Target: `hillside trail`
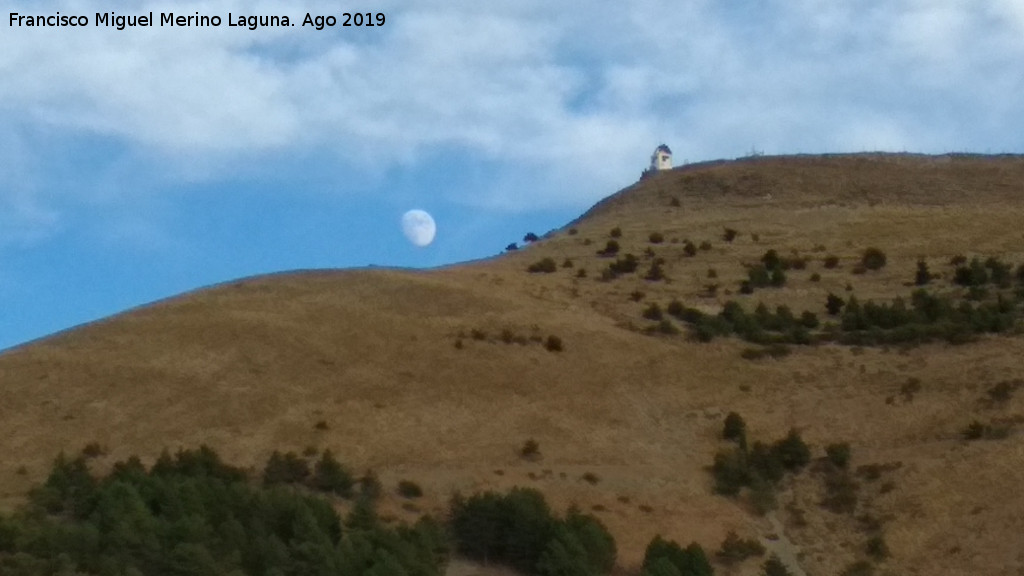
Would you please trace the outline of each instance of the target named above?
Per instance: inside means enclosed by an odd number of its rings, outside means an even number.
[[[761,540],[769,555],[774,553],[782,561],[793,576],[809,576],[799,564],[798,557],[801,548],[794,544],[787,536],[782,523],[774,511],[769,513],[764,517],[770,527],[767,533],[773,537],[762,536]],[[759,528],[764,528],[764,522]]]

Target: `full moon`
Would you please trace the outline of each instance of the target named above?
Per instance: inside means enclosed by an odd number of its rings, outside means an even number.
[[[406,212],[402,217],[401,223],[404,234],[412,244],[420,247],[424,247],[430,244],[434,239],[436,232],[436,225],[434,220],[430,214],[423,210],[418,209],[414,209]]]

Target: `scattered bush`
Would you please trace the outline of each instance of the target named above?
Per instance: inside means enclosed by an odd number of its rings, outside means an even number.
[[[682,576],[712,576],[713,569],[702,547],[695,542],[691,544],[684,549],[674,541],[665,541],[660,535],[651,540],[646,550],[642,566],[644,575],[655,576],[677,575]]]
[[[648,281],[660,281],[666,279],[660,259],[656,259],[651,265],[643,278]]]
[[[523,241],[529,243],[535,242],[539,240],[539,238],[536,234],[532,232],[529,232],[524,236]]]
[[[620,238],[622,234],[621,228],[617,227],[614,227],[610,232],[609,234],[611,238]]]
[[[876,561],[882,561],[890,556],[890,551],[887,544],[882,535],[875,535],[868,539],[865,546],[867,554]]]
[[[961,254],[959,254],[952,257],[950,261],[950,265],[954,266],[958,266],[963,264],[967,262],[967,257]]]
[[[684,244],[684,249],[683,249],[685,256],[690,257],[694,257],[697,253],[697,248],[690,240],[686,240]]]
[[[383,493],[383,486],[377,474],[372,470],[368,470],[359,480],[359,495],[361,499],[371,502],[378,500]]]
[[[324,492],[333,493],[345,498],[352,498],[355,481],[350,471],[335,458],[330,450],[325,450],[314,466],[313,473],[310,479],[310,488]]]
[[[638,290],[634,290],[630,295],[630,300],[634,302],[638,302],[642,300],[645,296],[644,292]]]
[[[725,228],[722,238],[727,242],[732,242],[736,237],[738,233],[735,229]]]
[[[539,443],[531,438],[524,442],[524,444],[520,450],[520,455],[524,458],[530,460],[536,459],[540,457]]]
[[[720,548],[716,553],[716,557],[722,562],[726,564],[731,564],[744,561],[748,558],[762,556],[766,553],[765,547],[755,539],[741,539],[735,531],[730,531],[722,543]]]
[[[581,479],[592,485],[596,485],[599,481],[599,477],[595,474],[591,472],[587,472],[582,475]]]
[[[505,251],[509,251],[509,252],[518,250],[518,244],[514,242],[509,244],[505,247]]]
[[[659,232],[654,232],[649,235],[649,239],[650,243],[655,244],[661,244],[664,240],[664,235]]]
[[[619,243],[615,240],[608,240],[605,247],[597,252],[598,255],[607,257],[612,256],[618,253],[620,249]]]
[[[409,499],[421,498],[423,494],[422,488],[415,482],[407,480],[400,480],[397,486],[397,490],[400,496]]]
[[[663,315],[661,307],[656,303],[652,302],[646,307],[642,313],[643,317],[650,320],[659,321],[663,319]]]
[[[874,247],[868,247],[862,254],[861,263],[867,270],[878,270],[885,266],[887,261],[887,257],[883,251]]]
[[[562,268],[573,268],[574,264],[571,258],[565,258],[565,259],[562,264]]]
[[[734,441],[742,446],[746,446],[746,424],[743,418],[737,412],[730,412],[725,418],[723,427],[722,438],[726,440]]]
[[[527,269],[529,273],[554,273],[557,269],[557,265],[554,259],[546,257],[538,261],[529,265]]]
[[[809,279],[812,282],[818,282],[822,279],[819,273],[812,273]]]
[[[95,458],[106,455],[107,451],[100,443],[94,441],[87,444],[81,451],[82,455],[87,458]]]
[[[915,275],[915,285],[920,286],[928,285],[933,277],[926,263],[923,259],[917,261],[917,269]]]
[[[703,251],[707,251],[711,250],[712,246],[709,241],[702,241],[699,246],[699,250]]]
[[[588,275],[585,268],[581,268],[577,270],[576,277],[579,278],[584,278]]]
[[[549,335],[545,341],[545,349],[552,352],[559,352],[563,351],[563,344],[561,338],[557,336]]]
[[[810,462],[810,451],[808,446],[802,439],[799,433],[796,429],[791,429],[785,438],[776,442],[772,447],[772,451],[777,454],[784,468],[795,473],[799,471]]]
[[[826,300],[826,309],[829,315],[834,316],[838,315],[846,304],[846,302],[840,297],[832,293],[829,293]]]
[[[851,452],[849,443],[844,442],[829,444],[826,448],[826,454],[829,461],[838,468],[845,469],[847,468],[850,460]]]
[[[793,576],[786,566],[777,555],[773,553],[762,565],[762,576]]]
[[[838,514],[852,514],[856,507],[859,489],[859,485],[846,470],[838,470],[828,473],[825,478],[826,495],[821,504],[827,509]]]
[[[568,235],[573,236],[577,234],[578,232],[577,228],[573,227],[568,230]]]
[[[678,198],[674,197],[673,196],[668,204],[672,207],[679,207],[682,205],[681,204]]]
[[[829,255],[824,258],[823,264],[826,269],[833,269],[837,267],[839,263],[839,257],[834,255]]]
[[[305,459],[293,452],[288,452],[282,455],[279,451],[274,451],[264,468],[263,480],[265,487],[280,484],[294,484],[304,482],[310,474],[309,466]]]

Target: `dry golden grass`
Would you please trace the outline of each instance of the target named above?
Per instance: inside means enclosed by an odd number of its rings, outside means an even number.
[[[937,344],[906,350],[827,346],[799,349],[783,360],[744,361],[738,354],[747,345],[729,338],[706,344],[641,334],[643,306],[675,299],[713,311],[730,297],[823,314],[826,293],[845,294],[848,282],[861,299],[908,295],[918,257],[949,279],[949,257],[959,253],[1024,262],[1024,158],[859,155],[838,157],[766,158],[678,169],[643,181],[607,199],[574,223],[524,250],[486,261],[421,272],[384,269],[301,272],[251,278],[190,293],[8,351],[0,357],[0,436],[5,457],[0,469],[0,493],[10,508],[42,477],[58,450],[75,452],[94,440],[110,448],[98,466],[135,454],[154,459],[161,449],[210,444],[230,461],[259,468],[273,449],[328,448],[358,470],[375,469],[387,489],[382,515],[412,519],[394,490],[399,479],[414,479],[427,493],[415,503],[422,512],[441,513],[452,491],[539,487],[560,510],[573,503],[596,513],[617,536],[623,568],[635,567],[655,533],[715,550],[728,530],[764,536],[769,529],[735,501],[712,495],[709,472],[725,413],[736,410],[746,418],[752,437],[772,440],[797,426],[819,457],[828,442],[850,441],[856,466],[899,461],[903,465],[875,482],[864,481],[862,511],[881,518],[892,556],[883,566],[892,573],[1023,574],[1024,454],[1019,433],[1000,441],[964,442],[958,433],[971,419],[1024,415],[1024,391],[998,409],[979,403],[989,385],[1024,376],[1024,337],[998,337],[959,347]],[[805,472],[780,497],[788,537],[804,549],[802,564],[809,574],[831,574],[856,558],[865,538],[855,520],[820,509],[821,477]],[[597,279],[608,260],[595,255],[614,226],[622,227],[621,250],[640,256],[647,246],[664,259],[669,282],[650,283],[633,274],[607,283]],[[812,257],[805,271],[791,271],[786,288],[728,295],[746,275],[741,263],[756,261],[768,248]],[[883,248],[890,262],[880,271],[855,276],[850,270],[866,246]],[[527,265],[547,256],[574,264],[550,274],[527,274]],[[528,437],[539,441],[542,459],[527,462],[517,452]],[[908,377],[920,378],[923,389],[909,402],[897,397]],[[561,337],[565,350],[551,353],[531,338]],[[713,244],[690,259],[683,254],[683,240]],[[821,260],[830,253],[840,257],[841,267],[826,271]],[[725,226],[741,233],[732,244],[720,239]],[[802,510],[807,526],[795,526],[793,509]],[[502,343],[503,329],[526,343]],[[650,245],[648,235],[661,231],[666,242]],[[717,296],[704,294],[709,283],[719,283]],[[639,303],[628,298],[635,289],[646,294]],[[600,479],[593,484],[580,478],[589,471]]]

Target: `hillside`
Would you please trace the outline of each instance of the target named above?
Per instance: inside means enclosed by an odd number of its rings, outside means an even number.
[[[528,247],[487,260],[427,271],[377,269],[295,272],[250,278],[192,292],[16,348],[0,355],[0,493],[7,508],[19,502],[60,450],[76,452],[93,440],[110,449],[98,466],[135,454],[152,461],[162,449],[210,444],[229,461],[260,467],[274,449],[327,448],[358,470],[376,470],[388,491],[384,514],[410,520],[418,514],[392,493],[399,479],[415,480],[426,491],[418,510],[439,513],[453,492],[526,486],[539,487],[559,509],[575,503],[599,516],[617,537],[621,566],[634,569],[654,534],[715,550],[728,531],[766,538],[780,529],[751,512],[745,500],[715,495],[708,467],[727,444],[720,439],[725,414],[735,410],[745,418],[752,439],[775,440],[797,427],[818,459],[831,442],[849,442],[859,493],[855,514],[836,513],[822,507],[824,473],[811,469],[784,481],[776,514],[807,575],[832,575],[864,556],[865,540],[880,533],[891,552],[878,573],[1024,575],[1024,528],[1024,389],[994,403],[987,392],[999,383],[1024,379],[1024,335],[981,335],[969,342],[854,346],[833,342],[790,346],[786,357],[751,360],[741,354],[755,346],[734,336],[696,342],[678,320],[679,335],[652,335],[642,313],[653,301],[664,308],[673,300],[713,315],[730,299],[752,312],[759,302],[826,317],[827,294],[870,300],[910,299],[919,259],[937,276],[930,288],[960,298],[951,257],[994,257],[1016,266],[1024,262],[1024,157],[870,155],[763,157],[682,167],[638,182],[601,202],[577,220]],[[785,286],[740,294],[737,288],[768,249],[807,264],[787,271]],[[966,441],[962,431],[973,421],[1007,424],[1006,438]],[[602,281],[601,271],[626,252],[638,256],[639,271]],[[866,247],[884,250],[887,264],[879,270],[855,271]],[[542,459],[525,461],[517,451],[528,438],[539,442]],[[600,257],[613,228],[620,228],[618,256]],[[527,273],[527,266],[550,256],[557,265],[554,273]],[[654,258],[663,258],[664,281],[643,279]],[[565,349],[549,352],[542,343],[554,334]],[[756,574],[752,560],[733,573]]]

